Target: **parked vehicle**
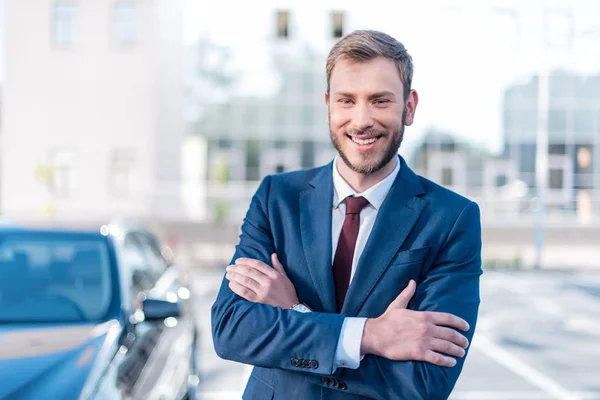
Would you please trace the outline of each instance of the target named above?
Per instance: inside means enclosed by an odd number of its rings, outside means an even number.
[[[159,241],[151,231],[138,224],[116,224],[106,225],[97,232],[1,227],[0,232],[0,399],[191,399],[198,380],[196,374],[196,343],[198,339],[191,291],[186,270],[163,255]]]

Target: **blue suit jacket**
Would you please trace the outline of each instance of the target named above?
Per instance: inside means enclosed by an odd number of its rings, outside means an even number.
[[[480,300],[479,281],[481,273],[481,233],[479,208],[475,203],[415,174],[400,156],[401,169],[380,210],[360,260],[341,313],[336,311],[332,265],[331,221],[333,196],[332,163],[320,168],[268,176],[261,183],[250,204],[232,262],[241,256],[257,259],[270,265],[270,254],[276,252],[295,287],[300,301],[309,305],[316,312],[302,313],[247,301],[233,293],[224,278],[212,311],[212,332],[215,349],[219,357],[255,366],[243,396],[247,400],[366,399],[446,399],[451,392],[463,367],[464,358],[451,368],[415,361],[394,361],[366,354],[357,370],[341,368],[334,371],[334,358],[344,316],[379,317],[412,279],[417,281],[417,291],[409,305],[410,309],[452,313],[466,320],[471,327],[466,337],[471,341],[476,324]]]

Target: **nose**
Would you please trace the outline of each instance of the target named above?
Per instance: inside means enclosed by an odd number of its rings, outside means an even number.
[[[366,105],[357,105],[354,110],[353,121],[353,126],[356,130],[363,131],[373,127],[373,119],[369,107]]]

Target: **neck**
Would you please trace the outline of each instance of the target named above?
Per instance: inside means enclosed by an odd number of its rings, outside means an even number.
[[[362,174],[352,170],[347,166],[341,158],[337,158],[336,166],[341,177],[358,193],[362,193],[383,180],[393,172],[398,162],[398,157],[396,156],[382,168],[370,174]]]

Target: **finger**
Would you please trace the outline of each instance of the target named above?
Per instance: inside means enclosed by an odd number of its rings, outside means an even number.
[[[276,253],[274,253],[271,255],[271,259],[272,263],[274,269],[283,275],[287,277],[287,274],[283,266],[279,261]]]
[[[269,277],[258,270],[247,265],[239,265],[235,265],[227,267],[226,272],[233,272],[237,274],[245,276],[254,280],[261,284],[266,284],[269,279]]]
[[[229,287],[234,293],[247,300],[252,302],[256,302],[255,301],[257,297],[256,293],[246,287],[243,286],[236,282],[232,281],[229,282]]]
[[[464,349],[449,341],[443,340],[444,339],[432,338],[430,344],[431,350],[447,355],[460,358],[464,357],[465,353]]]
[[[443,326],[452,327],[464,331],[468,331],[470,328],[468,323],[464,320],[452,314],[447,313],[433,312],[427,312],[427,316],[429,321],[439,326]]]
[[[464,349],[465,349],[469,346],[469,342],[467,338],[459,333],[453,329],[444,327],[434,326],[432,332],[432,336],[436,338],[445,340],[451,342]]]
[[[406,309],[416,290],[416,283],[414,280],[410,280],[409,284],[407,286],[397,297],[390,306],[395,308],[399,308]]]
[[[235,265],[242,265],[256,270],[267,276],[275,277],[275,271],[269,266],[261,261],[253,259],[245,258],[241,258],[236,260]]]
[[[445,367],[452,367],[456,365],[456,361],[455,359],[441,354],[431,350],[427,350],[424,355],[424,361],[440,366]]]
[[[234,282],[251,290],[257,294],[260,290],[261,284],[253,279],[247,276],[233,272],[227,272],[226,277],[230,282]]]

